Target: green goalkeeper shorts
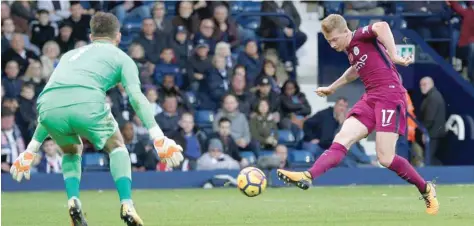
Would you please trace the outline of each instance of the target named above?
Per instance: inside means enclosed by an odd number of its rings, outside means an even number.
[[[44,111],[39,114],[39,121],[46,129],[52,138],[60,146],[76,144],[81,144],[81,137],[85,138],[94,145],[97,150],[103,149],[105,144],[110,137],[116,132],[118,125],[111,113],[110,108],[103,103],[83,103],[51,109]]]

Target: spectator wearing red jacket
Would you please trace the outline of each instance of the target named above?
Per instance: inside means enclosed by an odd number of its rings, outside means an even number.
[[[470,78],[472,84],[474,85],[474,3],[472,0],[469,4],[467,8],[463,8],[458,2],[452,1],[446,1],[447,4],[457,13],[462,16],[462,21],[460,37],[458,42],[458,46],[460,51],[460,54],[463,60],[467,61],[468,70],[468,74]]]

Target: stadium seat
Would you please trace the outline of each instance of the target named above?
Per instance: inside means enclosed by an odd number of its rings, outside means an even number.
[[[260,151],[259,152],[259,157],[269,156],[273,155],[274,151],[272,150],[262,150]]]
[[[167,16],[176,15],[176,3],[178,2],[174,1],[165,1],[164,4],[165,2],[166,14]]]
[[[214,113],[213,111],[205,110],[199,110],[195,112],[195,120],[196,124],[200,127],[212,127],[212,126],[214,119]]]
[[[250,164],[254,164],[256,161],[256,157],[254,153],[250,151],[242,151],[244,152],[240,152],[241,157],[245,159],[247,159],[247,160]]]
[[[121,31],[122,29],[122,33],[126,35],[135,33],[139,33],[141,31],[142,21],[140,18],[128,18],[124,21]]]
[[[301,150],[299,151],[292,151],[288,153],[288,159],[290,167],[307,167],[311,166],[314,161],[315,161],[314,157],[310,152]]]
[[[278,142],[285,145],[292,147],[296,145],[296,140],[293,134],[290,130],[278,130]]]
[[[261,1],[242,1],[242,8],[243,12],[260,12],[261,10]]]
[[[104,171],[108,170],[108,159],[105,153],[85,153],[82,158],[83,164],[83,171]]]

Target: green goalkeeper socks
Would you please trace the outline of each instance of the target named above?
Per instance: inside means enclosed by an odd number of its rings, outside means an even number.
[[[79,188],[81,176],[81,156],[77,154],[64,154],[63,158],[62,159],[62,168],[66,191],[68,199],[75,197],[79,198]]]
[[[113,178],[115,182],[116,188],[119,195],[120,201],[129,200],[131,199],[131,163],[130,159],[129,154],[126,148],[120,147],[115,149],[109,154],[110,162],[110,170]]]

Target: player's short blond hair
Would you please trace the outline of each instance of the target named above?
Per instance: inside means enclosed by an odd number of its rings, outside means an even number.
[[[323,32],[328,34],[335,30],[343,31],[347,29],[348,29],[346,20],[341,15],[337,14],[331,14],[322,20],[322,24],[321,24]]]

